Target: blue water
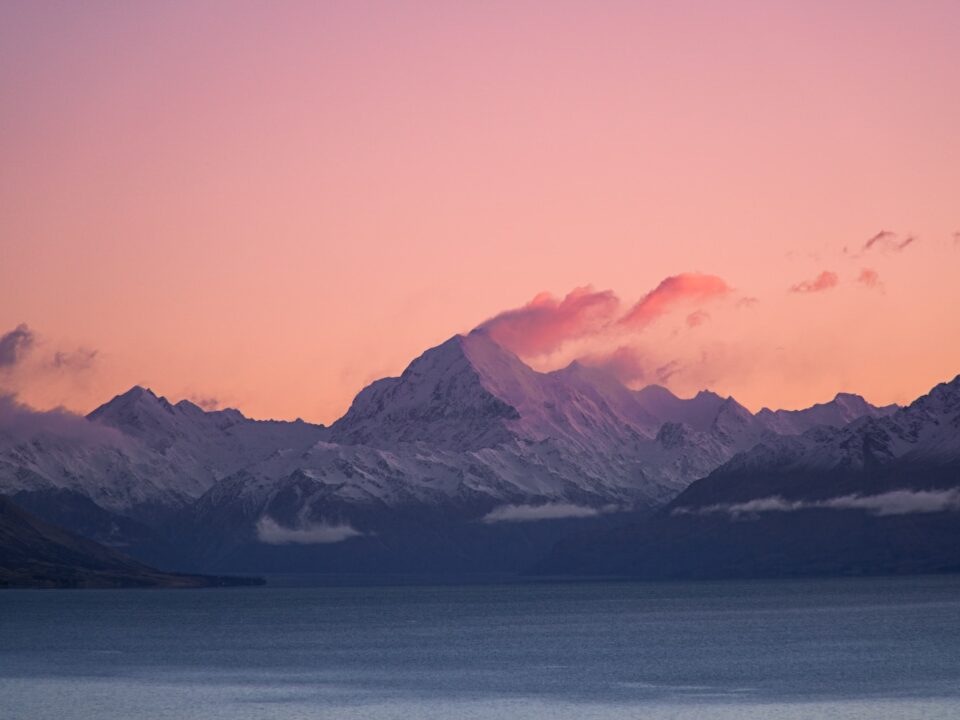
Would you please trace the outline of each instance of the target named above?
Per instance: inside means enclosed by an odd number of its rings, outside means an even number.
[[[188,591],[0,591],[0,717],[5,719],[184,718],[333,718],[342,719],[479,718],[960,718],[960,576],[915,578],[679,584],[604,583],[262,588]]]

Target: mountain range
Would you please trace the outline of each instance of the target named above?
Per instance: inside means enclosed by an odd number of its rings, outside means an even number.
[[[883,413],[866,413],[842,427],[816,426],[798,436],[770,436],[694,483],[643,523],[633,523],[559,543],[535,571],[550,574],[612,574],[646,578],[737,577],[960,571],[960,375],[951,382],[940,384],[905,408]]]
[[[684,400],[659,385],[632,390],[604,371],[577,363],[551,373],[536,372],[480,330],[454,337],[416,358],[399,377],[378,380],[359,392],[346,414],[329,427],[302,422],[256,421],[235,410],[206,411],[188,401],[172,403],[144,388],[134,387],[83,417],[35,413],[7,398],[0,425],[0,492],[42,519],[161,567],[197,572],[511,572],[534,566],[549,572],[585,572],[590,547],[604,547],[625,528],[644,528],[676,518],[720,517],[721,512],[703,508],[749,502],[760,492],[792,502],[824,497],[823,478],[849,469],[844,492],[859,493],[863,482],[897,483],[872,474],[884,446],[904,467],[931,460],[934,445],[947,458],[956,458],[958,426],[920,400],[908,408],[876,407],[849,393],[805,410],[750,412],[734,400],[706,391]]]

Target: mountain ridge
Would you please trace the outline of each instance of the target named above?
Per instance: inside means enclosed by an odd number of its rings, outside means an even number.
[[[646,523],[605,530],[572,542],[561,542],[534,570],[543,573],[610,573],[646,578],[741,577],[832,574],[877,574],[911,572],[955,572],[960,567],[960,376],[936,386],[907,406],[883,416],[863,416],[842,427],[818,426],[798,435],[770,436],[690,485]]]
[[[215,567],[226,558],[262,557],[265,564],[299,553],[312,570],[313,556],[334,558],[335,549],[320,544],[335,543],[344,553],[395,545],[393,553],[412,552],[408,537],[423,534],[416,551],[427,556],[451,536],[468,543],[489,542],[503,518],[554,518],[559,514],[603,524],[625,513],[646,513],[670,501],[687,486],[751,448],[782,437],[735,400],[705,390],[686,400],[657,385],[634,391],[603,370],[576,363],[552,372],[537,372],[481,331],[453,337],[415,358],[399,377],[377,380],[359,392],[347,412],[329,427],[300,422],[251,420],[235,409],[207,411],[185,399],[174,404],[146,387],[134,386],[73,423],[96,436],[87,442],[41,433],[28,438],[0,430],[0,492],[15,496],[34,511],[98,541],[125,548],[152,561],[175,562],[187,567]],[[868,404],[851,403],[851,413],[872,413]],[[482,534],[460,531],[477,524],[490,526]],[[291,548],[295,543],[315,545],[312,552]],[[417,528],[418,515],[434,526]]]

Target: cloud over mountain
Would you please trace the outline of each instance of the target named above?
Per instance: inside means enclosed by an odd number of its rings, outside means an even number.
[[[960,510],[960,490],[955,488],[943,490],[897,490],[874,495],[845,495],[818,501],[787,500],[779,496],[760,498],[741,503],[719,504],[693,509],[678,507],[671,512],[676,515],[691,514],[704,515],[723,513],[736,517],[768,512],[792,512],[817,509],[842,510],[862,510],[878,516],[886,516],[954,511]]]
[[[637,348],[624,345],[606,353],[593,353],[578,358],[579,362],[588,367],[600,368],[609,373],[627,385],[644,380],[649,374],[648,361]]]
[[[507,505],[496,508],[485,516],[481,521],[487,524],[506,522],[526,522],[561,519],[593,517],[601,514],[599,509],[563,503],[548,503],[541,505]]]
[[[331,525],[324,523],[310,523],[301,527],[293,528],[284,527],[268,516],[263,516],[258,521],[256,525],[257,536],[260,542],[271,545],[299,544],[303,545],[339,543],[352,537],[363,535],[348,524]]]
[[[35,341],[35,336],[33,332],[25,323],[21,323],[14,329],[0,336],[0,368],[11,368],[21,362],[26,353],[30,351]]]
[[[731,289],[723,279],[714,275],[695,273],[683,273],[664,279],[658,286],[649,292],[635,304],[627,314],[620,319],[620,324],[628,327],[640,329],[645,327],[660,317],[679,306],[691,303],[702,302],[721,297],[730,293]]]
[[[549,353],[557,349],[567,341],[599,332],[611,322],[619,308],[620,301],[612,291],[595,291],[588,286],[573,289],[560,301],[548,293],[540,293],[522,307],[501,312],[481,325],[497,343],[522,356],[536,356]]]

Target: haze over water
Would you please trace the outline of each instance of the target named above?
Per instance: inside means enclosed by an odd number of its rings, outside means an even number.
[[[196,591],[20,591],[0,594],[0,714],[9,719],[245,718],[764,718],[775,708],[778,717],[946,718],[960,715],[960,576],[936,577],[672,584],[594,583],[284,588]]]

